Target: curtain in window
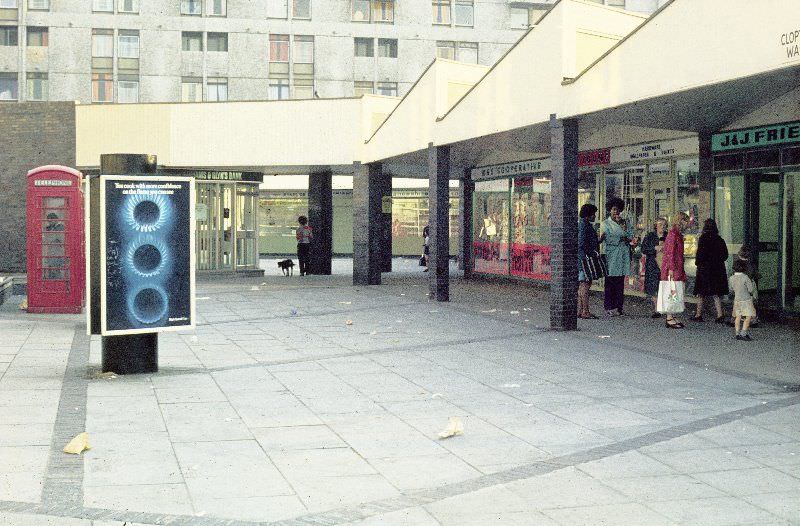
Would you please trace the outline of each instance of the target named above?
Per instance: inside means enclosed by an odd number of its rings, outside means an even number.
[[[289,58],[289,35],[270,35],[270,62],[288,62]]]
[[[109,34],[94,34],[92,40],[92,57],[113,57],[113,35]]]
[[[119,3],[118,10],[121,12],[138,13],[139,9],[139,0],[120,0]]]
[[[113,10],[113,0],[93,0],[93,11],[112,12]]]
[[[226,16],[226,0],[208,0],[207,7],[207,12],[209,15],[220,16]]]
[[[0,100],[18,100],[18,81],[16,73],[5,73],[0,75]]]
[[[112,74],[92,74],[92,102],[112,102],[113,98],[113,89]]]
[[[461,26],[474,26],[474,4],[473,0],[456,0],[455,9],[455,24]]]
[[[139,35],[126,35],[120,34],[118,38],[119,40],[119,57],[124,58],[139,58]]]
[[[394,0],[372,0],[372,17],[373,21],[386,22],[393,22],[393,16]]]
[[[450,10],[451,9],[450,0],[434,0],[432,5],[433,13],[433,24],[441,24],[450,25],[451,21]]]
[[[227,79],[208,79],[207,84],[208,101],[228,101],[228,88]]]
[[[118,103],[137,103],[139,99],[139,82],[127,80],[118,82]]]
[[[300,36],[296,36],[294,43],[294,54],[293,59],[294,63],[299,63],[310,64],[314,62],[314,46],[313,37]]]
[[[310,10],[310,0],[293,0],[293,8],[292,17],[295,18],[306,19],[310,19],[311,15]]]
[[[32,10],[49,10],[49,0],[28,0],[28,8]]]

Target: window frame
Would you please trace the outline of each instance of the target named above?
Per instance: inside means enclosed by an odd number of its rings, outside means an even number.
[[[11,96],[8,98],[0,98],[0,101],[19,101],[19,74],[16,72],[0,72],[0,81],[5,80],[16,84],[12,84],[9,93]],[[0,93],[2,93],[1,89]]]
[[[28,0],[27,3],[27,10],[30,11],[49,11],[50,9],[50,0]],[[46,7],[35,7],[31,6],[32,2],[40,1],[46,4]]]
[[[119,30],[117,36],[117,57],[124,59],[140,59],[141,49],[140,50],[141,40],[140,34],[138,30]],[[135,56],[131,56],[126,54],[128,50],[127,48],[132,45],[132,41],[128,43],[127,39],[135,39]],[[123,37],[127,41],[123,46]]]
[[[101,28],[94,28],[92,31],[92,46],[91,51],[92,53],[91,58],[112,58],[114,55],[114,48],[115,46],[113,30]],[[110,50],[109,54],[96,54],[98,37],[104,37],[101,39],[110,42]]]
[[[306,0],[308,3],[308,12],[307,16],[298,16],[296,13],[296,3],[300,0],[291,0],[291,18],[294,20],[312,20],[312,0]]]
[[[115,4],[115,0],[92,0],[92,12],[110,13],[114,13]],[[98,8],[97,3],[105,2],[109,5],[109,9],[104,9]]]
[[[399,39],[394,38],[378,38],[377,51],[377,58],[398,58]],[[381,49],[388,49],[388,54],[383,54]]]
[[[114,88],[113,73],[92,73],[91,83],[92,81],[92,103],[113,103],[114,99]],[[101,100],[95,97],[96,90],[95,89],[96,83],[98,87],[101,81],[100,76],[104,77],[102,80],[104,86],[108,89],[110,88],[110,95],[107,100]],[[98,94],[99,90],[97,90]]]
[[[203,96],[203,81],[202,77],[181,77],[181,96],[180,98],[181,102],[202,102],[204,97]],[[199,100],[186,100],[184,97],[184,87],[189,85],[195,86],[195,89],[199,88]]]
[[[354,57],[363,58],[375,58],[374,40],[376,39],[369,37],[354,37]],[[363,45],[365,44],[367,45],[366,54],[358,54],[359,45]]]
[[[375,82],[371,81],[354,81],[354,97],[358,97],[365,94],[375,94]],[[365,85],[370,85],[370,90],[368,93],[363,91],[359,94],[359,84],[362,84],[361,88],[367,87]]]
[[[228,89],[229,83],[227,77],[208,77],[206,80],[206,101],[217,102],[225,102],[229,100],[228,95]],[[225,99],[219,99],[219,87],[224,85],[224,91]],[[211,86],[214,86],[215,99],[211,99],[210,95],[212,93]]]
[[[351,21],[359,23],[370,23],[371,19],[371,0],[351,0]],[[364,18],[360,19],[356,19],[356,13],[362,12],[355,9],[357,5],[366,4],[366,10],[364,14]]]
[[[49,75],[45,72],[26,72],[26,100],[34,102],[44,102],[49,100]],[[42,81],[41,93],[43,94],[41,98],[36,98],[31,95],[31,92],[36,90],[31,90],[31,81],[36,80]]]
[[[8,26],[0,26],[0,30],[4,35],[3,39],[0,40],[0,47],[19,47],[19,26],[13,25]],[[7,42],[11,42],[10,38],[6,39],[5,36],[6,33],[15,35],[15,43],[4,43]]]
[[[181,31],[181,52],[203,52],[205,48],[203,37],[203,32],[199,31]],[[199,49],[191,49],[191,45],[185,45],[188,43],[194,42],[196,38],[199,43]]]
[[[271,34],[269,36],[269,53],[268,62],[281,63],[289,63],[291,58],[290,39],[290,34]],[[274,51],[276,48],[277,43],[281,43],[285,48],[285,60],[281,60],[280,57],[276,58]]]
[[[49,27],[45,26],[26,26],[26,47],[49,47]],[[37,44],[35,43],[31,43],[31,35],[38,35],[39,39],[41,43]]]
[[[288,100],[290,97],[290,83],[288,78],[269,78],[268,81],[268,100]],[[273,96],[273,88],[276,88],[277,86],[279,95],[285,91],[285,97],[280,96],[276,97]]]
[[[202,16],[203,0],[181,0],[180,11],[181,16]],[[196,4],[198,8],[197,12],[192,12],[187,9],[191,6]]]
[[[206,16],[211,17],[227,17],[227,0],[206,0]],[[215,1],[219,1],[221,6],[221,13],[217,13],[213,11],[213,6]]]
[[[475,27],[475,4],[474,0],[453,0],[453,4],[452,8],[451,15],[452,22],[454,27]],[[469,6],[471,9],[471,19],[470,23],[459,23],[458,18],[459,6]]]
[[[116,87],[117,103],[124,104],[132,104],[139,103],[140,99],[140,81],[138,76],[136,80],[130,79],[125,79],[121,78],[116,81]],[[135,85],[135,91],[136,95],[135,100],[122,100],[120,96],[123,92],[122,85],[125,84]]]
[[[140,10],[140,0],[129,0],[133,6],[130,10],[124,9],[124,5],[127,0],[118,0],[117,5],[117,14],[139,14]]]
[[[370,0],[370,23],[389,24],[394,24],[395,14],[395,0]],[[387,4],[391,7],[389,11],[390,15],[390,19],[376,19],[375,13],[376,11],[374,4],[379,4],[382,12],[384,10]]]
[[[399,87],[397,82],[377,82],[375,85],[375,94],[385,96],[397,97],[399,92]],[[388,91],[393,91],[393,94],[381,93],[388,90],[382,89],[390,85],[390,89]]]
[[[227,53],[229,48],[229,37],[227,32],[206,32],[206,41],[205,50],[208,52],[223,53]],[[220,49],[212,49],[211,42],[212,38],[217,42],[222,42],[224,38],[224,50]]]
[[[434,25],[450,27],[452,25],[453,17],[452,0],[432,0],[431,5],[432,10],[431,14],[432,18],[432,24]],[[447,21],[437,21],[437,16],[441,16],[445,8],[447,13]]]

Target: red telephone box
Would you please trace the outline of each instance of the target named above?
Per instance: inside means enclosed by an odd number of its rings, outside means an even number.
[[[83,308],[85,279],[84,222],[82,179],[81,172],[65,166],[48,165],[28,171],[27,202],[27,242],[28,312],[43,313],[80,313]]]

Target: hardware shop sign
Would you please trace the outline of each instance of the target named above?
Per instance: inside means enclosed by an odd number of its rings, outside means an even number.
[[[733,131],[715,134],[712,137],[712,151],[717,152],[734,150],[746,148],[762,147],[793,143],[800,143],[800,122],[787,123]]]

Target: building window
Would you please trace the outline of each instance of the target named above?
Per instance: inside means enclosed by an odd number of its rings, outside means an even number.
[[[374,38],[365,38],[355,37],[354,40],[354,56],[359,57],[374,57]]]
[[[297,19],[311,19],[311,0],[293,0],[292,5],[292,18]]]
[[[27,93],[27,101],[44,101],[48,100],[48,73],[29,72],[26,77],[27,87],[26,93]]]
[[[455,60],[455,42],[449,41],[436,41],[436,54],[437,58],[441,58],[451,60]]]
[[[313,96],[314,80],[314,36],[295,35],[293,42],[292,68],[293,72],[293,98],[310,98]]]
[[[268,0],[267,11],[267,18],[275,18],[284,19],[288,18],[288,0]]]
[[[92,102],[113,102],[113,88],[112,73],[92,73]]]
[[[202,0],[181,0],[181,14],[184,15],[200,16],[202,13]]]
[[[98,29],[94,29],[92,36],[92,57],[108,58],[113,57],[113,30]]]
[[[289,83],[288,79],[269,79],[269,100],[284,100],[289,98]]]
[[[509,25],[514,29],[528,29],[531,25],[531,10],[527,7],[510,7],[509,16]]]
[[[440,58],[468,63],[478,63],[478,43],[466,42],[436,41],[437,51],[436,56]]]
[[[27,26],[27,37],[26,42],[28,47],[44,47],[48,46],[48,27],[39,27]]]
[[[308,99],[313,98],[314,94],[313,78],[311,79],[295,79],[295,84],[293,90],[293,99]]]
[[[207,51],[214,52],[228,52],[228,33],[215,33],[209,32],[207,35]]]
[[[292,59],[294,64],[313,64],[314,60],[314,43],[313,36],[304,36],[298,35],[294,37],[294,51]]]
[[[4,72],[0,74],[0,100],[18,100],[18,73],[8,73]]]
[[[182,32],[181,36],[182,40],[182,51],[203,51],[203,37],[201,32]]]
[[[377,82],[377,94],[387,96],[391,96],[396,97],[398,94],[398,86],[396,82]]]
[[[114,0],[93,0],[92,9],[96,12],[113,12],[114,8]]]
[[[126,58],[139,59],[139,31],[132,31],[120,30],[118,37],[118,54],[119,58]]]
[[[394,0],[372,0],[371,11],[371,17],[373,22],[389,23],[393,23],[394,19]]]
[[[0,9],[16,9],[17,7],[17,1],[15,0],[0,0]]]
[[[433,24],[451,25],[451,0],[433,0],[432,5]]]
[[[398,39],[378,39],[378,56],[388,58],[397,58],[398,54]]]
[[[18,26],[0,26],[0,46],[18,46]]]
[[[209,77],[207,80],[207,101],[228,101],[228,82],[227,78],[215,78]]]
[[[289,35],[270,35],[270,62],[281,62],[285,63],[289,61]]]
[[[226,0],[207,0],[207,16],[226,16]]]
[[[118,7],[118,13],[139,13],[139,0],[119,0]]]
[[[352,9],[352,20],[358,22],[369,22],[370,18],[369,13],[370,0],[353,0]]]
[[[463,26],[472,27],[474,24],[474,0],[455,0],[455,8],[454,17],[456,26]]]
[[[28,0],[28,10],[49,10],[49,0]]]
[[[626,4],[625,0],[606,0],[606,5],[614,7],[616,7],[624,9]]]
[[[139,103],[139,81],[138,77],[132,76],[121,76],[118,82],[118,90],[117,94],[119,103]]]
[[[202,91],[202,78],[190,77],[182,77],[181,94],[181,102],[200,102],[203,100]]]
[[[354,93],[356,97],[367,94],[374,94],[374,83],[370,81],[354,81]]]

